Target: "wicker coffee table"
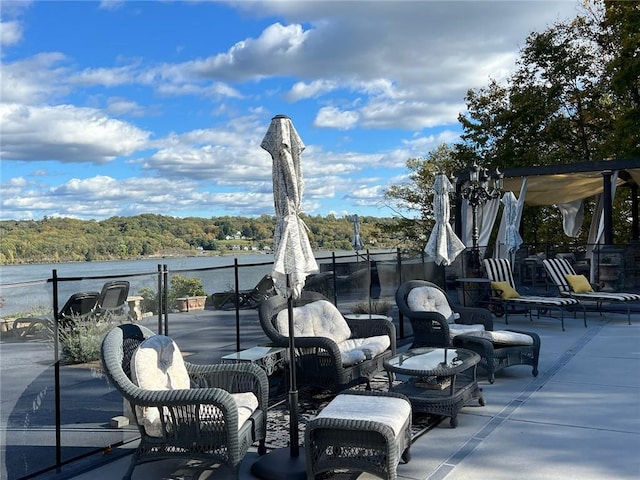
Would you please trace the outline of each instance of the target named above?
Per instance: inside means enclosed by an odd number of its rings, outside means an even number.
[[[476,367],[480,360],[480,356],[473,351],[457,348],[417,348],[404,353],[398,354],[384,362],[384,367],[388,374],[390,391],[400,393],[409,398],[414,412],[419,412],[450,417],[450,424],[453,429],[458,425],[457,415],[460,409],[471,400],[477,399],[481,407],[485,404],[481,388],[477,385]],[[394,386],[393,380],[396,374],[407,379]]]

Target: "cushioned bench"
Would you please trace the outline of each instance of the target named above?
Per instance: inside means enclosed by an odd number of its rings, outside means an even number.
[[[390,480],[397,480],[397,467],[401,458],[405,463],[410,460],[411,428],[411,404],[407,398],[399,394],[388,392],[368,392],[347,390],[335,397],[307,426],[305,432],[305,446],[307,454],[307,475],[309,479],[315,479],[328,472],[342,471],[355,472],[366,472]]]

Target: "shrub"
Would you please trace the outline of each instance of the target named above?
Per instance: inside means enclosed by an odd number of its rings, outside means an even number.
[[[148,312],[157,313],[158,307],[158,295],[156,291],[149,287],[144,287],[139,290],[138,294],[144,298],[141,302],[141,308],[143,312]]]
[[[73,327],[59,328],[59,337],[61,348],[62,358],[67,364],[92,362],[100,359],[100,351],[102,341],[107,332],[117,325],[123,323],[127,320],[127,316],[116,315],[108,317],[104,317],[98,320],[84,321],[77,322]]]

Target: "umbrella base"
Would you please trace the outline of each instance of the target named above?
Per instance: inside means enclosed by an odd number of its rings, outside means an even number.
[[[302,449],[297,457],[291,456],[290,448],[280,448],[263,456],[251,465],[251,473],[255,476],[263,480],[306,480],[306,458],[305,453]]]

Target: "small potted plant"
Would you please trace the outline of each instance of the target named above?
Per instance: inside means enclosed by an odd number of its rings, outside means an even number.
[[[188,277],[180,275],[174,275],[171,280],[171,286],[168,293],[169,299],[169,304],[181,312],[186,312],[196,310],[204,310],[206,299],[207,297],[200,279],[192,277]]]

